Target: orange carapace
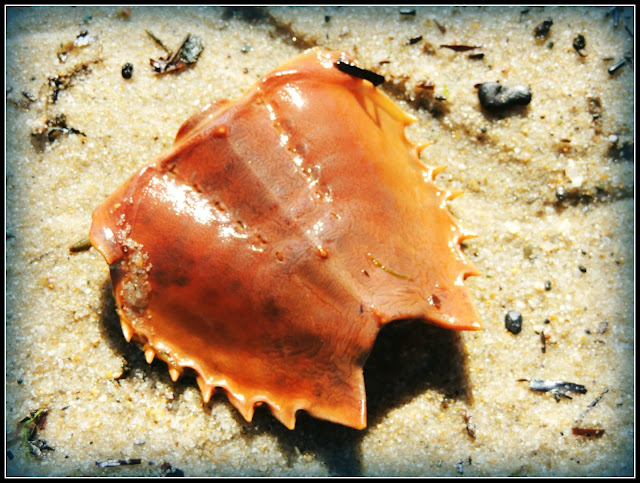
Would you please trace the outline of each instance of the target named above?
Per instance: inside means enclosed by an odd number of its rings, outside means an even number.
[[[185,122],[169,151],[136,173],[95,210],[89,239],[109,263],[117,308],[126,339],[139,342],[149,362],[158,357],[166,362],[175,381],[186,368],[194,370],[205,402],[218,387],[225,391],[231,403],[250,421],[256,404],[266,404],[283,424],[293,429],[298,409],[308,411],[312,416],[356,428],[366,427],[366,403],[363,368],[381,326],[398,319],[417,319],[449,329],[476,330],[482,327],[464,278],[478,273],[461,251],[460,242],[471,235],[460,228],[448,210],[447,202],[457,194],[433,183],[440,168],[429,167],[420,160],[420,148],[406,139],[405,127],[416,120],[397,106],[368,79],[337,67],[354,64],[347,54],[312,48],[263,77],[237,101],[216,101]]]

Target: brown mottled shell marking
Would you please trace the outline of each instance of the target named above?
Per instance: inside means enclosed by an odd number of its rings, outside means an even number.
[[[122,185],[95,211],[89,239],[109,263],[116,302],[125,338],[142,344],[148,363],[158,356],[166,362],[175,381],[187,366],[195,371],[205,402],[216,388],[223,388],[232,404],[250,421],[256,404],[265,403],[285,426],[294,428],[296,411],[304,410],[316,417],[358,428],[367,426],[363,366],[382,325],[398,319],[416,319],[456,330],[478,330],[482,325],[463,280],[477,271],[460,250],[460,242],[469,235],[459,228],[445,205],[455,194],[433,184],[439,169],[425,166],[419,159],[420,149],[407,140],[404,127],[415,121],[369,82],[333,68],[342,53],[311,49],[267,75],[237,101],[218,101],[187,121],[179,130],[173,147]]]

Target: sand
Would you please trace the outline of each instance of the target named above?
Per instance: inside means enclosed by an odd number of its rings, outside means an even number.
[[[357,476],[625,476],[634,475],[634,266],[634,183],[635,101],[633,61],[611,74],[607,70],[634,49],[634,9],[489,7],[373,8],[273,8],[233,11],[221,8],[11,7],[6,11],[6,474],[44,476]],[[250,424],[219,393],[204,405],[193,376],[172,383],[163,361],[148,365],[141,350],[122,336],[111,290],[107,265],[96,249],[70,254],[69,246],[87,236],[93,209],[134,172],[170,146],[181,123],[212,100],[237,97],[263,75],[306,48],[316,45],[353,52],[362,66],[385,76],[384,92],[419,120],[407,129],[411,141],[433,143],[421,156],[428,164],[449,166],[437,179],[441,186],[466,191],[449,206],[462,225],[478,236],[466,242],[465,252],[483,274],[467,279],[485,326],[483,332],[457,333],[415,323],[390,325],[381,332],[365,369],[368,403],[368,428],[359,431],[299,414],[295,430],[288,430],[261,407]],[[166,55],[144,30],[176,49],[188,32],[203,39],[204,49],[197,63],[178,73],[154,75],[148,61]],[[530,88],[530,104],[493,114],[479,105],[476,84],[495,81]],[[587,391],[563,397],[529,389],[529,381],[538,379],[581,384]],[[522,314],[522,331],[514,335],[504,327],[508,311]],[[39,429],[26,438],[22,430],[39,409]],[[546,37],[534,35],[534,29],[549,17],[554,21]],[[572,45],[580,33],[587,43],[580,53]],[[122,66],[133,64],[132,79],[122,79]],[[458,51],[440,45],[471,45],[472,50]],[[572,433],[576,427],[593,430],[591,437]]]

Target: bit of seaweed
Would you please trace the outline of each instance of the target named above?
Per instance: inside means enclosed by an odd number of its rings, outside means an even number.
[[[374,86],[378,86],[382,84],[385,80],[384,76],[365,69],[360,68],[353,64],[340,60],[338,60],[334,65],[340,71],[355,77],[370,81]]]
[[[52,142],[62,135],[74,134],[78,134],[86,137],[86,134],[74,128],[68,126],[67,123],[66,116],[63,114],[59,114],[53,119],[48,119],[46,123],[47,127],[48,128],[46,132],[49,142]]]
[[[623,10],[623,7],[618,6],[614,6],[609,9],[605,15],[605,17],[610,17],[613,13],[613,25],[615,29],[619,26],[620,16]]]
[[[37,101],[37,97],[30,93],[26,91],[21,92],[22,97],[17,100],[7,96],[6,102],[12,104],[15,106],[23,109],[28,110],[33,103]],[[7,95],[13,90],[9,87],[7,90]]]
[[[172,50],[165,46],[163,42],[149,30],[146,29],[145,31],[152,39],[159,46],[166,52],[170,54]]]
[[[39,439],[35,439],[37,440],[27,442],[30,454],[34,456],[39,457],[43,456],[43,451],[55,451],[55,449],[48,444],[45,440]]]
[[[83,63],[78,65],[77,65],[67,74],[62,74],[48,79],[48,83],[51,90],[49,101],[52,104],[56,102],[59,96],[59,92],[68,88],[73,85],[73,82],[78,76],[90,73],[91,71],[88,63]],[[95,63],[99,61],[94,61],[90,63]]]
[[[475,440],[476,438],[476,425],[473,419],[472,415],[465,411],[463,414],[468,435],[473,439]]]
[[[605,429],[586,428],[582,428],[574,427],[571,432],[576,436],[582,436],[590,438],[598,438],[602,437],[605,432]]]
[[[150,59],[150,64],[154,72],[158,74],[179,71],[185,68],[189,65],[196,63],[204,47],[202,40],[198,37],[188,34],[183,41],[178,49],[174,52],[167,48],[161,40],[148,30],[146,30],[147,34],[169,55],[165,58],[156,59]]]
[[[143,461],[139,458],[125,458],[127,459],[108,460],[102,461],[98,461],[94,464],[100,468],[125,466],[130,465],[139,465]]]
[[[438,20],[434,18],[433,20],[436,25],[442,34],[446,33],[446,26],[438,21]]]
[[[369,253],[368,256],[375,266],[396,277],[408,280],[413,280],[412,278],[406,275],[401,274],[389,268],[380,262],[380,261],[373,257],[371,253]]]
[[[561,397],[572,399],[567,393],[573,393],[584,394],[588,391],[585,386],[579,384],[568,382],[546,380],[534,379],[530,380],[524,379],[519,379],[519,381],[525,381],[529,382],[529,389],[533,391],[542,392],[549,392],[554,395],[556,401],[560,401]]]
[[[455,44],[442,44],[441,43],[440,48],[445,48],[450,49],[456,52],[465,52],[467,51],[477,49],[482,47],[480,46],[461,45]]]
[[[60,62],[64,63],[66,61],[68,54],[77,52],[80,49],[89,45],[94,42],[95,39],[90,35],[87,30],[83,30],[75,39],[64,44],[61,48],[56,54],[60,61]]]
[[[34,438],[38,430],[44,429],[46,421],[48,415],[48,411],[44,409],[39,409],[34,411],[28,416],[22,419],[19,424],[23,425],[22,429],[22,433],[25,440]]]
[[[549,327],[545,327],[540,333],[541,347],[541,351],[542,353],[546,353],[547,344],[547,340],[550,339],[550,331]],[[545,319],[546,324],[549,319]]]
[[[575,421],[576,427],[573,429],[578,429],[588,412],[592,410],[609,390],[606,387],[587,407],[580,415]]]
[[[54,451],[54,448],[52,447],[44,440],[37,438],[38,431],[44,429],[48,415],[48,411],[44,409],[38,409],[23,419],[18,424],[18,426],[21,430],[22,441],[26,451],[30,454],[38,457],[42,456],[42,451]]]

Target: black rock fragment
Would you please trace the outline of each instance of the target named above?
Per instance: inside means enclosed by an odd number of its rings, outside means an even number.
[[[518,334],[522,329],[522,317],[520,313],[516,311],[509,311],[505,317],[505,326],[508,331],[514,334]]]
[[[535,37],[543,39],[547,37],[549,33],[550,29],[553,24],[552,18],[547,18],[541,23],[535,27],[534,32]]]
[[[519,85],[511,86],[503,86],[498,82],[488,82],[478,85],[478,96],[482,107],[490,111],[500,111],[515,106],[524,106],[529,104],[532,98],[531,92],[527,87]]]
[[[121,74],[124,79],[131,79],[131,78],[133,74],[133,66],[131,63],[128,63],[124,64],[121,70]]]

